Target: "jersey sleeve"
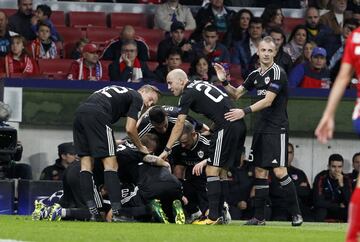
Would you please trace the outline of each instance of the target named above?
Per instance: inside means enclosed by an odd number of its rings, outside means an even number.
[[[179,100],[179,105],[178,103],[179,110],[179,114],[183,114],[187,115],[189,113],[190,107],[193,101],[193,97],[195,93],[192,93],[191,90],[187,89],[182,95]]]
[[[143,104],[143,101],[141,95],[136,91],[131,91],[132,99],[131,106],[130,104],[129,110],[127,114],[127,117],[134,118],[132,119],[138,120],[138,119],[140,116]]]
[[[270,85],[269,83],[268,91],[270,91],[277,94],[282,90],[285,88],[287,88],[287,78],[286,74],[283,69],[276,65],[274,68],[272,74],[271,72],[272,77],[270,76],[271,80]]]
[[[347,39],[343,56],[342,61],[342,63],[347,63],[353,65],[354,65],[355,61],[355,49],[354,40],[356,37],[359,38],[358,42],[359,41],[360,42],[360,37],[358,32],[355,36],[355,33],[352,33]]]
[[[250,73],[242,85],[247,91],[250,91],[255,87],[254,82],[254,77],[255,75],[253,71],[252,73]]]

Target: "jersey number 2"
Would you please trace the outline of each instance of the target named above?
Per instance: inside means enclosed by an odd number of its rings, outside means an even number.
[[[220,102],[224,97],[224,96],[227,97],[227,94],[221,91],[221,90],[214,86],[208,85],[204,83],[198,83],[195,88],[199,91],[203,91],[200,89],[204,86],[205,87],[204,94],[208,97],[213,101],[216,103]],[[216,97],[211,93],[209,93],[213,90],[211,89],[215,89],[219,95]]]

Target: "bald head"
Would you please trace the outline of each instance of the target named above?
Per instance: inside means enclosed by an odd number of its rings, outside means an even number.
[[[121,35],[120,36],[122,40],[134,40],[135,36],[135,31],[133,27],[134,26],[129,25],[125,25],[121,32]]]
[[[179,69],[173,69],[175,70],[170,71],[167,76],[167,81],[168,87],[170,90],[174,95],[174,96],[178,96],[181,95],[185,86],[189,81],[187,75],[183,70]]]

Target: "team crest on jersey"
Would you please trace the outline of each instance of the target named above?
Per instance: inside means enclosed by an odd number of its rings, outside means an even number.
[[[270,82],[270,77],[266,77],[264,80],[266,85],[267,84]]]
[[[360,42],[360,33],[354,33],[353,35],[352,42],[355,44],[359,44]]]
[[[204,152],[201,150],[200,149],[197,153],[199,158],[203,158],[204,156]]]

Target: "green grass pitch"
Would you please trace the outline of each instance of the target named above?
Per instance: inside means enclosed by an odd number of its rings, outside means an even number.
[[[64,242],[73,241],[100,241],[105,242],[109,241],[130,242],[229,242],[320,242],[339,242],[344,240],[346,224],[310,223],[305,223],[300,227],[291,227],[290,222],[267,222],[267,226],[242,226],[243,221],[233,221],[230,225],[214,226],[188,225],[139,223],[110,223],[78,222],[62,221],[58,222],[40,221],[32,221],[30,217],[26,216],[0,216],[0,241],[9,240],[34,241],[42,241],[53,242],[60,241]]]

